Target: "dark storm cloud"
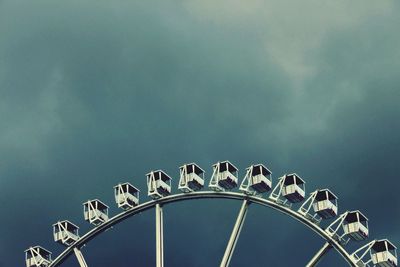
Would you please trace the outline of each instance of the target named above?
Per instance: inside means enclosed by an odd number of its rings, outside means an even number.
[[[357,1],[351,4],[342,1],[323,4],[311,1],[289,7],[277,1],[225,2],[198,1],[172,2],[159,1],[128,3],[88,2],[8,1],[0,3],[0,176],[0,196],[4,214],[18,214],[4,217],[0,231],[0,266],[5,265],[4,255],[9,255],[19,266],[23,249],[36,242],[49,247],[49,225],[59,219],[67,218],[80,223],[80,204],[89,198],[96,197],[112,202],[109,187],[128,179],[140,187],[145,195],[144,173],[151,169],[164,168],[176,178],[178,164],[190,161],[197,161],[210,173],[209,165],[220,159],[230,159],[242,169],[253,162],[264,161],[272,170],[275,176],[295,170],[307,180],[308,190],[321,186],[331,187],[341,198],[342,210],[360,208],[370,217],[377,237],[386,235],[399,244],[399,212],[391,210],[400,204],[395,190],[387,189],[398,185],[399,125],[399,37],[396,29],[399,8],[396,2],[381,3]],[[237,205],[207,204],[199,207],[199,213],[226,207],[223,221],[217,211],[206,218],[219,224],[202,230],[203,237],[213,237],[231,225]],[[267,236],[276,243],[262,241],[264,250],[273,251],[277,245],[291,249],[290,240],[307,238],[309,234],[288,221],[287,231],[279,236],[271,233]],[[146,265],[152,245],[145,242],[133,248],[145,256],[138,265]],[[225,243],[223,239],[214,249],[199,241],[200,250],[209,249],[212,256],[219,257]],[[176,221],[182,221],[188,214],[180,209],[172,212]],[[273,229],[283,225],[283,221],[267,218],[269,227]],[[103,237],[105,243],[118,243],[117,234]],[[198,267],[210,264],[213,259],[198,258]],[[260,214],[254,228],[267,223]],[[152,223],[151,215],[147,214],[141,223]],[[243,257],[233,264],[240,266],[249,259]],[[100,267],[93,253],[89,255],[91,262]],[[179,265],[179,259],[171,257],[170,261],[173,266]],[[179,233],[179,228],[171,228],[171,238]],[[318,241],[314,245],[307,254],[318,248]],[[198,218],[204,227],[209,221]],[[145,240],[139,231],[136,238]],[[168,247],[172,253],[178,245]],[[144,224],[131,224],[140,229]]]

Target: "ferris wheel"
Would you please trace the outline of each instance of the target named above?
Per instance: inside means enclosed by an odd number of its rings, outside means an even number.
[[[272,185],[271,171],[262,164],[255,164],[245,169],[246,173],[239,187],[239,192],[231,192],[239,185],[238,168],[229,161],[221,161],[212,166],[213,172],[208,186],[209,191],[202,190],[205,183],[204,170],[194,163],[185,164],[179,168],[180,176],[178,188],[181,192],[176,194],[171,194],[171,177],[161,170],[152,171],[147,174],[147,194],[152,200],[139,204],[139,194],[140,190],[128,182],[118,184],[114,188],[115,202],[122,212],[110,218],[108,212],[109,207],[98,199],[89,200],[83,204],[84,219],[95,227],[80,237],[78,225],[66,220],[58,221],[53,226],[53,237],[55,241],[65,246],[65,250],[53,260],[50,251],[40,246],[33,246],[25,250],[25,261],[27,267],[53,267],[60,266],[70,255],[75,255],[81,267],[88,266],[81,250],[83,246],[95,237],[115,225],[143,211],[155,209],[156,230],[156,267],[164,267],[163,228],[163,206],[176,202],[197,199],[229,199],[240,200],[242,204],[220,264],[221,267],[228,267],[244,224],[248,208],[252,204],[271,208],[293,218],[309,228],[326,241],[322,248],[311,258],[306,267],[316,266],[326,253],[332,249],[336,250],[350,266],[357,267],[398,267],[397,248],[387,239],[373,240],[363,245],[354,252],[348,252],[345,248],[348,241],[365,241],[369,235],[368,218],[358,210],[348,211],[338,215],[338,204],[336,195],[328,189],[316,189],[306,197],[305,182],[297,173],[283,175],[278,180],[276,185]],[[327,227],[321,227],[321,221],[335,218]],[[302,204],[298,209],[293,208],[294,203]]]

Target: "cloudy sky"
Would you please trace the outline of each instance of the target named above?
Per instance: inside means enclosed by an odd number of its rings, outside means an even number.
[[[232,0],[142,1],[102,1],[0,0],[0,202],[2,207],[0,225],[0,266],[24,266],[23,251],[29,246],[39,244],[51,250],[55,257],[63,248],[52,241],[51,224],[66,218],[80,225],[82,234],[92,227],[82,219],[82,202],[92,198],[100,198],[111,206],[110,214],[119,213],[113,202],[112,187],[119,182],[129,181],[142,189],[141,202],[146,201],[145,173],[153,169],[163,169],[174,178],[174,192],[177,184],[179,165],[196,161],[210,176],[212,163],[227,159],[239,166],[241,178],[246,167],[253,163],[264,163],[272,170],[274,180],[284,173],[296,172],[307,181],[307,191],[328,187],[339,197],[339,211],[360,209],[370,218],[371,238],[388,238],[400,246],[399,162],[400,158],[400,33],[400,1],[345,0],[325,1]],[[194,201],[165,207],[165,266],[217,266],[241,203],[233,201],[216,201]],[[309,230],[291,219],[264,208],[252,205],[231,266],[299,266],[303,266],[324,242]],[[89,266],[151,266],[155,263],[154,212],[148,211],[125,222],[95,239],[83,249]],[[332,251],[320,266],[346,266],[339,256]],[[72,256],[63,266],[78,266]],[[362,244],[352,244],[347,249],[354,250]]]

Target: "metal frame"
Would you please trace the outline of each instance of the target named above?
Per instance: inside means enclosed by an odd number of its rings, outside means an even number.
[[[309,197],[304,201],[298,210],[298,212],[304,216],[305,217],[317,224],[319,224],[323,218],[322,216],[317,213],[319,212],[311,212],[311,210],[315,210],[313,206],[316,201],[317,196],[320,192],[324,192],[325,193],[327,198],[329,193],[332,194],[335,199],[335,206],[337,210],[337,197],[328,189],[318,189],[311,193]],[[328,198],[326,201],[330,201]]]
[[[242,181],[240,185],[239,190],[245,193],[245,194],[254,195],[260,195],[267,192],[271,190],[272,184],[272,177],[271,179],[272,172],[266,167],[262,164],[254,164],[247,168],[246,169],[246,174]],[[254,168],[260,168],[260,175],[264,176],[266,178],[267,182],[266,183],[268,188],[265,190],[261,192],[253,188],[254,183],[253,182],[254,177],[253,174]],[[261,169],[265,169],[268,174],[266,177],[262,172],[261,174]]]
[[[180,178],[178,184],[178,189],[183,192],[186,193],[197,191],[204,187],[204,177],[205,171],[195,163],[188,163],[190,164],[185,164],[179,167],[180,174]],[[198,188],[192,188],[190,185],[190,178],[195,180],[197,175],[198,183]],[[186,169],[189,167],[193,167],[192,171],[188,174],[188,170]],[[195,171],[196,168],[199,169],[201,174],[199,176]],[[193,175],[191,176],[188,175]]]
[[[148,196],[154,199],[162,198],[171,193],[171,182],[172,178],[166,173],[162,170],[155,170],[157,171],[152,171],[146,174],[147,180],[148,192]],[[167,188],[167,193],[164,194],[159,192],[161,190],[158,188],[162,187],[159,185],[164,183]],[[163,181],[161,177],[163,175],[166,177],[168,181],[167,182]],[[155,176],[157,175],[158,177]]]
[[[100,224],[105,223],[109,218],[109,214],[108,212],[109,206],[104,203],[98,199],[94,199],[90,200],[86,201],[88,202],[83,203],[84,211],[84,216],[88,216],[84,218],[91,224],[95,225],[96,226]],[[101,211],[103,210],[99,208],[99,205],[105,207],[105,212]],[[95,213],[95,216],[90,216]]]
[[[30,263],[33,262],[33,264],[37,266],[41,266],[46,267],[51,266],[51,261],[52,263],[51,257],[52,253],[48,250],[40,246],[32,246],[26,250],[25,251],[25,260],[28,267],[28,260],[29,259],[30,259]],[[44,252],[48,257],[48,259],[47,259],[42,255],[43,253]],[[28,252],[29,250],[31,257],[28,258]],[[33,266],[34,265],[29,265],[29,266]]]
[[[331,250],[332,246],[329,242],[326,242],[323,246],[314,256],[306,266],[307,267],[312,267],[316,266],[327,253]]]
[[[230,161],[226,160],[224,161],[220,161],[212,165],[213,169],[213,172],[208,187],[212,190],[218,192],[223,192],[231,189],[228,189],[221,185],[220,183],[223,177],[220,177],[224,174],[228,174],[227,173],[231,174],[231,176],[235,178],[236,185],[235,188],[238,184],[238,173],[239,169],[233,164]],[[221,168],[221,164],[225,164],[225,166],[226,170],[221,172],[220,170]],[[232,172],[230,172],[229,167],[230,166],[235,170]]]
[[[53,233],[54,241],[55,241],[64,245],[68,246],[75,242],[79,237],[79,227],[73,223],[67,220],[64,220],[60,221],[56,222],[58,223],[53,224]],[[68,229],[68,225],[73,228],[74,233],[72,232]]]
[[[246,198],[243,202],[237,218],[233,229],[229,240],[222,260],[220,266],[221,267],[225,267],[229,266],[234,250],[240,234],[242,228],[247,214],[248,206],[251,204]]]
[[[140,196],[140,190],[128,182],[124,182],[126,183],[119,183],[118,185],[114,186],[114,192],[115,202],[117,203],[118,207],[126,210],[138,205]],[[131,189],[135,192],[129,192],[129,189]],[[128,192],[123,192],[126,190]],[[128,203],[131,202],[133,203]]]
[[[342,214],[330,224],[330,225],[326,227],[325,232],[326,232],[343,246],[347,245],[351,238],[348,235],[343,228],[344,223],[348,215],[355,212],[359,223],[361,223],[360,218],[362,215],[366,222],[369,220],[359,211],[358,210],[354,211],[347,211]],[[327,241],[323,246],[310,261],[305,267],[312,267],[317,265],[324,255],[328,253],[332,247]],[[362,241],[359,239],[355,241]],[[368,224],[366,223],[367,227],[368,230]]]
[[[232,192],[198,191],[187,194],[179,194],[171,195],[155,200],[151,200],[126,211],[120,213],[111,218],[106,222],[94,228],[84,235],[76,242],[72,245],[64,250],[61,254],[52,261],[49,267],[59,266],[70,254],[74,253],[75,248],[79,249],[98,235],[115,225],[139,213],[156,207],[157,204],[162,205],[193,199],[205,199],[209,198],[214,199],[218,198],[222,199],[247,200],[249,204],[253,203],[271,208],[277,211],[281,212],[298,221],[312,230],[330,244],[343,258],[351,267],[358,267],[355,260],[343,247],[343,246],[324,230],[301,214],[293,210],[286,206],[278,204],[274,201],[256,196],[250,196],[242,193]]]
[[[76,247],[74,247],[74,252],[80,266],[81,267],[88,267],[88,266],[85,260],[81,251],[81,250]]]
[[[187,165],[180,166],[180,179],[178,189],[185,193],[171,195],[171,177],[161,170],[149,172],[147,176],[148,196],[153,199],[143,204],[138,205],[138,194],[139,190],[128,183],[123,184],[133,188],[136,202],[128,207],[123,206],[124,211],[108,219],[108,206],[97,199],[87,201],[83,204],[85,219],[95,226],[92,230],[70,242],[60,241],[68,246],[53,262],[48,261],[46,267],[59,266],[70,254],[74,253],[81,267],[88,267],[80,249],[98,235],[130,217],[149,209],[155,209],[156,243],[156,267],[164,267],[163,218],[163,206],[167,204],[185,200],[209,198],[214,199],[226,199],[241,200],[242,204],[224,253],[220,267],[227,267],[230,263],[246,217],[249,205],[253,203],[271,208],[289,216],[311,229],[326,241],[322,248],[315,254],[306,267],[314,267],[333,247],[351,267],[366,267],[372,260],[380,266],[387,263],[391,266],[397,263],[396,247],[386,239],[371,242],[357,250],[350,255],[344,248],[350,239],[345,239],[348,235],[352,240],[359,241],[366,239],[369,234],[367,219],[360,211],[345,212],[332,222],[325,230],[318,226],[322,219],[327,219],[337,216],[338,207],[337,198],[329,189],[314,190],[305,200],[305,181],[294,173],[279,178],[278,182],[267,199],[261,197],[262,193],[268,192],[272,188],[271,173],[263,164],[252,165],[246,169],[246,175],[239,188],[241,193],[224,191],[230,190],[238,185],[238,168],[228,161],[224,161],[213,164],[213,172],[209,185],[209,189],[214,191],[196,191],[202,188],[204,184],[204,172],[196,163],[188,164],[194,171],[195,166],[199,169],[197,175],[203,174],[197,179],[197,184],[189,184],[187,177]],[[381,259],[376,255],[382,251],[381,245],[374,242],[384,242],[390,259]],[[118,197],[123,191],[120,184],[115,187],[117,205],[122,208]],[[303,202],[297,210],[291,210],[292,203],[298,203]],[[259,174],[255,172],[253,176],[253,167],[260,167]],[[364,263],[364,258],[369,251],[371,257]],[[220,164],[226,164],[221,173]],[[73,230],[80,228],[71,223]],[[94,211],[96,215],[94,219],[90,216]],[[372,248],[376,250],[375,254],[371,253]],[[251,179],[257,177],[256,182]],[[60,240],[55,237],[55,242]],[[264,172],[261,168],[265,168]]]
[[[163,267],[164,265],[164,257],[163,236],[163,212],[162,207],[158,202],[155,209],[156,211],[156,266],[159,267]]]
[[[386,250],[389,251],[388,244],[389,242],[396,250],[396,246],[393,245],[389,240],[385,239],[380,239],[382,240],[374,240],[361,247],[351,254],[352,259],[357,263],[357,266],[369,267],[371,262],[373,262],[373,258],[372,257],[366,260],[365,261],[365,257],[369,254],[371,257],[372,255],[372,251],[374,246],[376,242],[380,242],[384,241],[385,243]],[[397,253],[395,249],[395,255],[394,255],[397,259]],[[373,266],[378,266],[378,265],[373,264]],[[379,266],[384,266],[382,265],[378,264],[380,265]]]
[[[293,174],[286,174],[278,178],[278,182],[274,188],[269,196],[269,199],[280,204],[285,205],[289,207],[291,207],[294,202],[287,199],[287,196],[283,196],[284,194],[285,181],[289,176],[293,176],[294,182],[294,184],[290,186],[297,185],[302,190],[305,195],[305,181],[299,176],[295,173],[291,173]],[[301,186],[295,181],[298,179],[301,181]],[[286,199],[281,199],[284,197]],[[299,202],[301,201],[297,201],[295,202]]]

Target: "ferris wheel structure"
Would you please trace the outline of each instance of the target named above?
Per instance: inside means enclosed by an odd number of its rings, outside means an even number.
[[[209,191],[202,190],[205,185],[205,172],[201,167],[194,163],[185,164],[179,168],[180,176],[178,187],[181,193],[171,194],[171,177],[162,170],[151,171],[146,175],[147,181],[147,194],[152,200],[139,204],[139,197],[140,190],[128,182],[120,183],[114,187],[115,202],[122,212],[110,218],[108,213],[109,207],[98,199],[91,199],[83,204],[84,219],[94,226],[90,231],[83,235],[79,236],[79,227],[68,220],[57,221],[53,226],[53,240],[65,246],[63,252],[53,259],[50,251],[40,246],[32,246],[25,250],[25,257],[26,267],[53,267],[60,266],[70,255],[75,255],[80,267],[88,266],[82,252],[83,246],[100,234],[121,222],[139,213],[151,209],[155,210],[156,252],[155,250],[156,267],[164,267],[163,227],[163,206],[177,202],[198,199],[231,199],[241,201],[241,206],[224,253],[221,260],[220,267],[227,267],[230,263],[250,205],[259,205],[271,208],[284,214],[296,220],[309,228],[323,239],[325,243],[317,253],[311,257],[306,267],[315,267],[330,250],[336,250],[351,267],[398,267],[396,246],[387,239],[375,239],[363,245],[355,251],[349,253],[346,246],[349,241],[361,242],[369,238],[369,229],[368,218],[359,210],[346,211],[342,214],[338,214],[338,197],[328,189],[316,189],[306,196],[305,182],[297,173],[286,174],[278,178],[277,182],[273,187],[272,180],[272,172],[262,164],[255,164],[248,167],[244,177],[240,184],[238,176],[238,168],[229,161],[219,161],[212,166],[212,174],[208,185]],[[326,227],[322,227],[321,222],[330,219]],[[231,191],[239,186],[239,192]],[[301,207],[294,208],[295,203]]]

